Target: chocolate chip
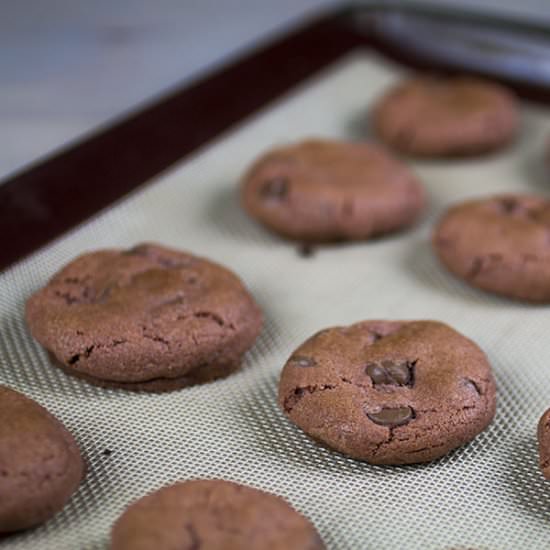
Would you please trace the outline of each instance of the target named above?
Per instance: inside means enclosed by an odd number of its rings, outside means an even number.
[[[373,413],[367,413],[368,418],[375,423],[384,426],[398,426],[406,424],[415,417],[414,411],[411,407],[405,406],[406,407],[386,408],[382,408],[379,412]]]
[[[515,198],[511,197],[504,197],[499,200],[499,204],[503,213],[507,214],[511,214],[518,210],[520,206],[519,202]]]
[[[365,369],[366,374],[372,379],[374,385],[381,385],[408,386],[412,385],[413,379],[413,372],[412,372],[415,362],[406,362],[398,364],[388,360],[384,360],[381,364],[372,363],[367,365]]]
[[[373,330],[370,330],[369,333],[371,335],[373,343],[383,338],[384,336],[381,334]]]
[[[312,367],[317,366],[317,365],[316,361],[312,358],[307,356],[298,355],[290,357],[290,361],[294,366],[301,367]]]
[[[284,177],[279,176],[265,181],[260,188],[259,192],[261,197],[265,199],[281,200],[285,198],[288,193],[289,185],[288,179]]]

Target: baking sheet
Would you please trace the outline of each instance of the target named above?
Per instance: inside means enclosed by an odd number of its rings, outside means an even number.
[[[237,187],[240,176],[255,156],[274,144],[315,136],[357,139],[369,134],[366,119],[369,105],[388,86],[404,75],[403,70],[367,52],[357,52],[347,57],[184,162],[156,178],[154,182],[0,276],[0,381],[39,401],[74,433],[89,463],[89,473],[75,496],[61,513],[40,528],[2,540],[2,549],[107,549],[111,525],[129,502],[164,484],[193,477],[223,477],[282,495],[315,523],[329,549],[452,549],[472,547],[478,550],[550,548],[550,486],[538,471],[535,433],[538,418],[550,403],[550,318],[548,308],[515,303],[477,291],[452,278],[438,264],[429,248],[431,225],[447,205],[467,197],[504,191],[549,192],[550,177],[543,168],[543,149],[550,119],[546,111],[530,104],[523,107],[524,126],[517,146],[483,159],[410,163],[429,191],[430,206],[422,222],[412,231],[370,242],[318,248],[312,257],[302,258],[293,245],[274,237],[246,217],[238,205]],[[153,240],[211,258],[232,268],[247,284],[266,313],[266,327],[241,370],[227,379],[167,394],[152,395],[100,389],[70,377],[49,365],[45,352],[30,338],[23,319],[24,300],[59,268],[82,251],[104,247],[126,247],[143,240]],[[321,328],[373,318],[443,320],[477,342],[487,353],[496,373],[498,397],[497,414],[492,426],[470,444],[429,465],[392,467],[371,466],[323,449],[287,421],[276,405],[278,374],[288,355],[307,337]]]

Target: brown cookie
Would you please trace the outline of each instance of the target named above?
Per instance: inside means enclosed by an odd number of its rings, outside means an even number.
[[[550,408],[542,416],[538,424],[537,434],[539,454],[539,466],[545,478],[550,480]]]
[[[294,352],[282,371],[279,388],[279,404],[290,420],[313,438],[342,453],[375,464],[401,464],[425,462],[435,459],[470,441],[490,423],[495,413],[495,385],[490,366],[483,352],[473,342],[442,323],[431,321],[365,321],[346,327],[329,328],[311,337]]]
[[[373,236],[395,231],[411,224],[416,220],[425,202],[423,188],[404,165],[373,144],[313,140],[272,150],[259,159],[246,174],[241,189],[241,200],[246,211],[254,218],[273,231],[287,238],[307,242],[327,242],[341,240],[367,239]]]
[[[26,320],[34,337],[49,351],[55,362],[68,372],[95,384],[132,390],[166,391],[214,379],[228,374],[238,368],[243,354],[251,347],[260,331],[262,322],[261,312],[241,282],[233,273],[219,265],[192,255],[153,244],[141,244],[129,250],[103,250],[85,254],[74,260],[54,276],[47,285],[28,299],[26,310]]]
[[[433,233],[433,246],[439,258],[447,269],[473,286],[512,298],[535,302],[550,302],[550,201],[540,197],[521,195],[504,195],[469,201],[453,206],[444,214]]]
[[[469,77],[442,79],[419,77],[399,84],[382,97],[374,109],[372,119],[375,131],[382,140],[393,148],[405,153],[422,156],[447,156],[474,155],[497,149],[511,142],[519,129],[519,114],[515,98],[509,90],[495,83]]]
[[[84,475],[85,467],[78,447],[73,437],[59,421],[40,405],[22,394],[0,384],[0,535],[33,527],[47,520],[61,510],[78,487]]]
[[[170,550],[174,549],[189,550],[240,550],[248,548],[256,550],[323,550],[325,547],[313,525],[280,497],[253,488],[222,480],[194,480],[174,484],[163,488],[142,498],[130,505],[113,526],[111,550]]]

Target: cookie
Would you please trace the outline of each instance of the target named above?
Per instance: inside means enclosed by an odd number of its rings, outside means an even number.
[[[132,390],[167,391],[225,376],[239,367],[243,355],[253,344],[261,329],[262,317],[260,310],[237,276],[222,266],[186,253],[147,243],[127,250],[102,250],[85,254],[71,262],[54,276],[45,287],[31,296],[26,305],[26,320],[33,336],[49,351],[55,362],[67,372],[97,385]]]
[[[174,549],[201,550],[240,550],[247,548],[258,550],[323,550],[325,547],[313,525],[280,497],[249,487],[222,480],[192,480],[165,487],[131,504],[113,526],[111,550],[170,550]]]
[[[77,489],[84,475],[85,467],[78,447],[73,437],[61,423],[44,408],[22,394],[5,386],[0,386],[0,535],[26,529],[40,524],[53,516],[63,508],[71,496]]]
[[[241,200],[244,208],[250,215],[272,231],[284,237],[304,242],[323,242],[364,239],[398,230],[410,225],[417,219],[425,201],[423,187],[405,166],[374,144],[312,140],[272,150],[259,159],[245,175],[241,189]]]
[[[434,230],[432,241],[435,252],[445,267],[451,272],[471,285],[484,290],[516,299],[534,302],[550,302],[550,201],[540,197],[524,195],[505,195],[468,201],[451,207],[443,216]]]
[[[542,416],[538,424],[537,432],[539,456],[539,466],[545,478],[550,480],[550,408]]]
[[[431,461],[468,442],[489,425],[495,413],[495,385],[490,366],[483,352],[471,341],[443,323],[431,321],[363,321],[350,326],[326,329],[311,337],[292,354],[282,371],[279,388],[279,404],[290,420],[314,439],[348,456],[375,464],[405,464]]]
[[[476,78],[460,77],[445,79],[418,77],[399,84],[382,97],[373,110],[372,120],[375,133],[388,145],[401,152],[421,156],[450,156],[475,155],[501,148],[513,140],[517,133],[519,125],[519,114],[515,98],[509,90],[497,84]]]

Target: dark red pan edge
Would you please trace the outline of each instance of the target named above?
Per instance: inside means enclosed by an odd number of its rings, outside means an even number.
[[[15,176],[0,186],[0,234],[2,238],[0,249],[0,271],[29,254],[132,191],[156,175],[316,72],[358,47],[371,47],[391,58],[417,69],[449,72],[446,67],[420,60],[364,31],[360,32],[353,25],[353,10],[345,9],[319,18],[259,49],[197,82],[178,91],[115,125]],[[510,82],[522,96],[546,102],[550,99],[548,90],[516,85]]]

